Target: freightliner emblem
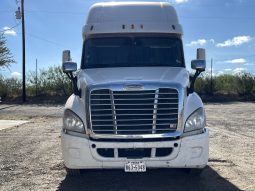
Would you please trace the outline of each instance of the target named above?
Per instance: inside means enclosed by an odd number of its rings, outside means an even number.
[[[125,91],[130,91],[143,90],[144,89],[143,85],[135,84],[131,84],[129,85],[125,85],[124,88]]]

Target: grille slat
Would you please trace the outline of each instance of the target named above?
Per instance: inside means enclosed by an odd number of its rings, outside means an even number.
[[[133,124],[132,125],[137,126],[151,126],[154,124],[150,123],[148,124]],[[94,124],[93,126],[96,127],[97,126],[101,127],[106,126],[114,126],[111,124],[97,125]],[[118,124],[118,127],[129,127],[129,125],[130,125],[132,124],[122,124]],[[169,125],[169,123],[164,123],[160,124],[156,124],[157,126],[164,125]],[[130,130],[132,128],[134,127],[130,127]],[[119,129],[118,130],[119,132]]]
[[[120,119],[116,120],[119,122],[124,121],[140,121],[143,120],[141,121],[147,120],[145,121],[152,120],[151,118],[147,118],[145,119]],[[101,121],[113,121],[109,119],[110,120],[106,119],[101,119],[103,120],[100,119],[98,120],[93,120],[94,122]],[[157,121],[167,121],[167,119],[157,119]],[[170,119],[173,120],[177,120],[177,118],[175,119]]]
[[[143,131],[153,131],[154,129],[133,129],[132,131],[136,132]],[[102,130],[94,130],[94,132],[114,132],[114,130],[109,130],[106,129]],[[118,130],[118,132],[123,132],[128,130],[123,129],[122,130]],[[158,131],[164,131],[167,129],[156,129]]]
[[[137,106],[142,106],[147,105],[151,106],[158,105],[176,105],[176,103],[158,103],[154,104],[148,103],[141,103],[143,104],[137,103],[132,103],[132,105]],[[105,104],[95,103],[97,104],[93,104],[93,106],[99,106],[97,105],[102,106],[111,106],[111,104]],[[118,104],[116,105],[125,106],[130,105],[130,103],[126,103],[128,104]]]
[[[136,95],[140,96],[145,95],[155,95],[155,93],[131,93],[128,95]],[[178,93],[161,93],[159,94],[166,95],[178,95]],[[109,96],[109,94],[92,94],[94,95],[90,95],[93,96]],[[121,95],[125,96],[128,94],[122,93],[117,93],[114,95]],[[134,91],[129,91],[132,92]]]
[[[139,113],[137,114],[118,114],[118,116],[131,116],[136,115],[134,116],[139,115],[137,116],[144,115],[142,116],[147,115],[151,116],[153,114],[149,114],[143,113],[144,114]],[[162,114],[157,114],[157,116],[172,115],[176,115],[179,113],[160,113]],[[112,116],[112,114],[96,114],[92,115],[96,117],[97,115],[99,117],[106,116],[110,115],[108,116]]]
[[[128,99],[129,100],[131,101],[136,100],[134,101],[140,100],[144,101],[145,100],[174,100],[172,99],[176,100],[179,98],[136,98],[138,99],[131,98],[133,99]],[[91,99],[91,101],[111,101],[108,99]],[[126,101],[127,99],[114,99],[116,101]]]
[[[91,91],[90,98],[90,107],[91,127],[94,133],[101,134],[150,134],[171,132],[176,130],[178,122],[178,94],[177,90],[169,88],[161,88],[154,90],[126,91],[113,91],[109,89],[100,89]]]
[[[138,111],[149,110],[147,109],[115,109],[121,111],[126,111],[130,110],[134,111]],[[92,113],[93,112],[102,111],[107,111],[105,110],[112,111],[111,109],[107,109],[101,108],[103,109],[93,109]],[[178,110],[178,108],[161,108],[161,110]]]

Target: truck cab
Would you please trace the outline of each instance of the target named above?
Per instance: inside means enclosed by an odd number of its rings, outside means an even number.
[[[168,2],[107,2],[94,4],[90,9],[86,22],[83,28],[83,45],[80,68],[77,72],[77,64],[71,60],[70,51],[63,51],[63,70],[73,82],[73,93],[66,102],[63,119],[63,128],[61,134],[62,153],[67,170],[71,173],[77,173],[81,169],[122,169],[128,172],[145,172],[147,168],[174,168],[203,169],[208,163],[208,134],[203,103],[200,98],[194,91],[194,84],[198,75],[205,70],[205,49],[197,49],[197,59],[192,61],[191,67],[196,71],[194,75],[190,76],[185,64],[182,40],[183,31],[174,8]]]

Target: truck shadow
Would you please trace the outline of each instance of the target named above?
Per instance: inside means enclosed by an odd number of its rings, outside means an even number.
[[[61,182],[58,188],[59,191],[70,190],[74,191],[77,190],[102,191],[134,191],[153,191],[158,190],[163,191],[167,190],[182,191],[236,191],[240,190],[233,184],[219,175],[218,173],[208,166],[199,177],[194,175],[188,174],[183,170],[177,169],[164,169],[150,170],[145,173],[125,173],[120,170],[92,170],[84,172],[80,175],[75,176],[71,176],[67,175],[65,179]]]

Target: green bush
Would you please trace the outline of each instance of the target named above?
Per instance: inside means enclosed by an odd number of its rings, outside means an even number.
[[[0,76],[0,97],[4,98],[7,97],[7,89],[4,77],[1,75]]]
[[[212,78],[212,89],[211,86],[211,79],[209,75],[207,74],[203,75],[197,79],[195,86],[195,91],[201,95],[210,95],[214,94],[221,95],[227,95],[246,96],[250,96],[254,94],[255,92],[255,77],[251,74],[243,72],[244,73],[239,73],[235,75],[227,74],[220,75]]]
[[[195,91],[199,93],[200,94],[207,95],[211,95],[216,91],[215,84],[216,84],[215,81],[216,80],[215,77],[212,77],[212,80],[209,74],[205,73],[206,74],[202,74],[201,77],[197,78],[195,85]]]
[[[213,76],[211,84],[211,76],[207,73],[203,73],[197,80],[195,86],[195,91],[199,94],[205,97],[215,95],[219,95],[239,97],[251,97],[255,95],[255,78],[252,74],[246,73],[241,73],[234,75],[226,74],[218,76]],[[35,72],[30,72],[27,76],[27,82],[26,87],[28,97],[43,96],[51,96],[66,97],[72,94],[72,87],[70,79],[63,73],[61,67],[57,66],[48,68],[47,70],[40,70],[36,82],[36,76]],[[7,79],[0,75],[0,97],[5,98],[14,98],[22,96],[22,83],[20,79],[15,79],[13,78]]]
[[[235,89],[238,94],[242,96],[248,95],[252,95],[254,93],[255,87],[255,77],[248,73],[243,73],[240,75],[239,73],[236,77],[236,89]]]
[[[17,97],[21,94],[22,86],[21,80],[14,78],[5,79],[3,76],[0,76],[0,97],[4,98],[9,97]]]
[[[231,95],[236,94],[236,91],[235,91],[237,83],[236,85],[236,76],[227,74],[223,74],[225,75],[221,75],[216,78],[215,84],[215,88],[217,93],[227,95],[227,94]]]
[[[62,71],[61,67],[57,66],[59,67],[51,67],[47,70],[40,70],[36,80],[36,73],[34,72],[30,72],[29,77],[28,88],[27,86],[28,91],[28,95],[32,96],[39,95],[60,96],[65,96],[70,95],[72,91],[71,82],[66,75]]]
[[[36,79],[36,73],[34,72],[30,72],[27,76],[26,90],[27,96],[31,97],[38,96],[66,96],[64,97],[71,95],[72,91],[72,87],[71,82],[68,78],[62,71],[61,67],[57,67],[53,66],[46,70],[40,70],[37,77],[37,82]],[[12,78],[7,78],[7,79],[0,75],[0,97],[5,98],[13,98],[20,97],[22,94],[22,82],[20,79]]]

